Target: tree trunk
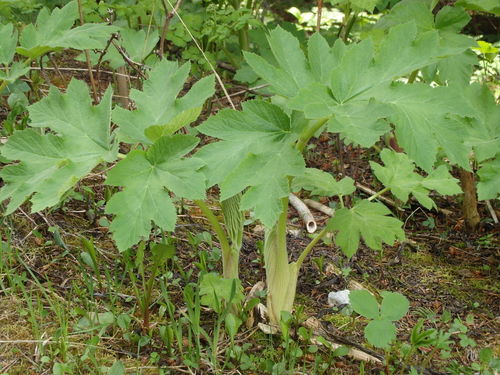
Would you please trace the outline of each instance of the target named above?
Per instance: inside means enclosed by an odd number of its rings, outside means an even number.
[[[464,193],[463,204],[463,212],[465,223],[466,230],[471,232],[476,231],[480,221],[480,216],[478,212],[477,203],[477,198],[475,180],[474,173],[465,170],[460,168],[459,172],[460,176],[461,186]]]

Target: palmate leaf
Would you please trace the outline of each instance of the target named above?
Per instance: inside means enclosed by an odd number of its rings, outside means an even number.
[[[143,61],[153,50],[158,42],[159,38],[157,30],[153,30],[147,33],[144,29],[136,30],[129,28],[120,29],[121,45],[129,57],[134,61]],[[126,64],[126,63],[116,48],[111,48],[109,52],[105,55],[104,60],[109,59],[111,67],[115,69]]]
[[[9,68],[9,70],[0,70],[0,81],[6,81],[10,83],[11,83],[15,82],[18,78],[24,75],[28,72],[30,68],[26,66],[23,62],[14,62]]]
[[[492,13],[496,15],[500,15],[500,6],[496,0],[459,0],[456,5],[462,6],[467,9],[480,11],[485,12]]]
[[[450,161],[468,169],[467,153],[471,148],[464,144],[462,126],[454,115],[474,117],[474,113],[458,90],[450,88],[435,89],[424,85],[392,85],[394,80],[417,69],[434,64],[448,56],[454,56],[469,48],[467,43],[454,43],[442,46],[442,33],[434,28],[432,12],[427,25],[395,22],[395,26],[391,27],[380,43],[370,39],[347,46],[338,40],[332,48],[319,34],[311,37],[308,44],[308,59],[301,55],[297,64],[290,60],[286,65],[272,66],[258,56],[246,53],[245,57],[254,71],[271,84],[271,89],[277,94],[288,98],[287,105],[292,109],[304,112],[309,119],[330,118],[328,129],[333,132],[338,132],[348,142],[370,147],[390,128],[386,118],[394,124],[399,143],[418,165],[428,171],[432,169],[439,149],[443,149]],[[285,31],[277,29],[271,32],[269,39],[270,44],[285,40]],[[294,80],[292,76],[313,78],[310,83]],[[451,27],[448,21],[442,20],[443,27]],[[280,44],[281,51],[288,46]],[[302,54],[297,49],[294,54]]]
[[[399,144],[416,164],[429,172],[435,163],[438,150],[442,149],[452,163],[460,165],[463,169],[469,169],[468,153],[471,147],[465,144],[466,136],[461,122],[448,114],[452,113],[461,116],[467,116],[474,117],[476,113],[456,87],[439,87],[433,88],[423,84],[415,84],[409,85],[395,84],[390,86],[380,87],[372,93],[391,109],[391,113],[388,117],[395,126],[395,133]]]
[[[355,191],[354,181],[350,177],[346,177],[339,181],[336,181],[331,174],[314,168],[307,168],[304,174],[298,176],[293,179],[292,187],[295,192],[302,189],[310,190],[313,195],[325,196],[344,195],[349,195]]]
[[[470,103],[476,110],[476,114],[475,118],[469,118],[465,128],[468,134],[466,144],[473,147],[476,159],[480,162],[494,157],[500,149],[500,105],[496,104],[495,99],[488,87],[477,84],[472,84],[465,89],[465,95]]]
[[[241,111],[225,109],[209,119],[197,128],[202,133],[223,140],[203,147],[196,155],[205,161],[206,165],[203,170],[207,177],[209,187],[219,183],[221,190],[221,199],[226,199],[248,188],[241,200],[241,209],[255,209],[255,215],[267,226],[272,226],[282,210],[280,199],[289,195],[288,177],[301,174],[305,166],[301,154],[293,148],[302,122],[289,117],[278,107],[263,101],[248,101],[243,103]]]
[[[369,292],[365,290],[354,290],[348,295],[353,308],[357,313],[371,320],[365,328],[364,332],[367,340],[374,346],[384,348],[389,346],[392,341],[396,338],[396,327],[392,322],[400,319],[407,314],[409,307],[409,302],[406,297],[398,293],[385,291],[381,292],[382,300],[380,306],[374,296]]]
[[[115,215],[110,227],[114,239],[119,250],[123,251],[145,238],[149,237],[153,222],[165,231],[173,231],[176,223],[176,211],[167,189],[179,197],[190,199],[203,199],[205,195],[205,177],[198,171],[203,165],[202,160],[195,158],[183,159],[182,157],[194,149],[198,142],[197,138],[184,135],[175,135],[160,137],[147,151],[137,150],[132,151],[109,172],[105,183],[114,186],[123,186],[123,190],[113,195],[106,207],[106,212]]]
[[[496,199],[500,194],[500,153],[495,159],[484,162],[481,166],[477,173],[479,177],[479,181],[477,186],[478,190],[478,198],[481,200],[492,199]]]
[[[31,126],[51,129],[57,134],[46,134],[30,129],[14,133],[2,150],[2,155],[11,160],[20,160],[18,164],[7,166],[0,173],[5,185],[0,191],[0,201],[11,198],[5,214],[11,213],[33,194],[31,199],[33,212],[56,205],[66,191],[71,188],[97,165],[104,161],[110,162],[115,160],[117,153],[117,145],[113,140],[110,124],[112,90],[107,90],[99,106],[92,106],[87,86],[83,81],[72,80],[65,95],[52,87],[48,96],[28,108],[32,121]]]
[[[426,68],[428,83],[437,80],[442,83],[451,82],[466,85],[470,82],[473,66],[478,61],[476,55],[468,48],[473,46],[473,38],[458,34],[467,24],[470,20],[470,16],[460,7],[445,6],[433,17],[430,1],[414,0],[403,0],[394,6],[390,13],[381,18],[374,27],[374,33],[399,25],[407,23],[409,19],[415,20],[419,34],[432,31],[438,33],[441,46],[445,48],[447,52],[443,52],[443,58],[438,62]]]
[[[111,33],[117,31],[117,27],[101,24],[94,24],[90,23],[71,29],[75,21],[78,17],[78,6],[76,0],[74,0],[65,5],[63,8],[55,8],[50,14],[48,8],[43,8],[39,13],[35,25],[31,24],[25,27],[22,32],[20,38],[20,46],[16,49],[17,53],[33,59],[55,49],[60,48],[88,49],[103,48]]]
[[[4,25],[0,24],[0,35],[2,36],[0,39],[0,64],[7,65],[11,63],[16,52],[17,40],[18,35],[12,23]]]
[[[119,135],[122,141],[130,143],[138,143],[151,144],[152,140],[145,133],[148,128],[155,126],[154,134],[171,134],[192,121],[192,117],[188,116],[182,117],[183,113],[187,114],[201,107],[207,98],[214,94],[214,76],[206,77],[194,84],[190,91],[180,98],[176,98],[184,86],[190,70],[189,62],[179,67],[177,62],[164,60],[156,65],[149,75],[149,79],[144,82],[143,91],[131,90],[130,98],[135,102],[137,109],[130,111],[117,106],[113,111],[113,119],[119,126]],[[175,122],[176,128],[171,126],[175,120],[184,119],[186,123]]]
[[[245,158],[220,184],[221,192],[220,200],[225,200],[248,188],[242,196],[240,206],[242,210],[254,209],[255,217],[261,221],[266,227],[271,227],[277,220],[282,210],[281,198],[287,197],[290,191],[289,184],[287,177],[300,174],[305,166],[301,155],[295,148],[285,145],[279,149],[275,149],[271,152],[257,154],[249,153]]]
[[[442,194],[450,195],[459,194],[461,190],[456,179],[451,176],[447,170],[446,166],[442,165],[435,169],[426,177],[421,176],[415,172],[415,165],[406,154],[384,149],[380,154],[381,159],[386,166],[383,166],[370,160],[370,163],[375,175],[385,186],[390,188],[393,194],[402,201],[406,202],[411,193],[424,207],[429,209],[435,207],[435,204],[429,196],[430,190],[435,190]]]
[[[154,30],[147,32],[142,29],[136,30],[129,28],[123,28],[119,30],[120,38],[119,43],[122,49],[124,49],[127,55],[132,61],[141,62],[145,60],[147,56],[151,53],[158,42],[159,38],[158,32]],[[90,56],[92,65],[96,65],[100,58],[103,61],[109,61],[109,65],[114,69],[116,69],[127,64],[123,57],[113,45],[108,50],[106,54],[101,58],[101,54],[96,52],[90,51]],[[84,53],[82,53],[75,59],[84,62],[86,61],[86,57]]]
[[[327,225],[328,229],[334,231],[338,231],[335,241],[341,248],[346,256],[351,257],[357,251],[361,236],[367,246],[375,250],[380,250],[383,242],[387,244],[391,245],[397,240],[401,240],[405,239],[404,232],[401,227],[403,223],[397,219],[386,216],[391,213],[383,204],[370,202],[366,200],[361,200],[350,209],[342,208],[336,211],[336,215],[330,219]]]

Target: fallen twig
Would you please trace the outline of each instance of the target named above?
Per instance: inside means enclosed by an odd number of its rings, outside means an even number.
[[[143,79],[147,79],[147,78],[143,73],[141,70],[144,65],[140,63],[133,61],[126,53],[121,46],[119,46],[117,42],[114,40],[110,41],[115,47],[119,53],[123,58],[127,64],[137,71],[137,72]]]
[[[304,203],[308,206],[317,210],[331,217],[333,217],[335,212],[335,210],[319,202],[309,199],[304,199]]]
[[[384,358],[376,353],[362,347],[358,344],[350,342],[343,337],[343,343],[347,345],[356,347],[358,349],[352,348],[349,349],[348,356],[349,356],[357,360],[376,363],[381,363]],[[324,338],[328,338],[328,343],[331,349],[334,350],[342,346],[337,343],[331,342],[333,335],[326,331],[319,320],[313,317],[309,317],[302,325],[306,328],[311,329],[316,336],[320,336]],[[319,345],[320,343],[317,339],[313,341],[316,341]]]
[[[301,201],[298,197],[291,193],[289,195],[289,202],[295,209],[298,212],[299,216],[304,223],[309,234],[310,233],[314,233],[317,229],[317,225],[314,218],[311,213],[309,209],[304,202]]]
[[[405,210],[398,206],[396,202],[389,198],[383,196],[379,196],[376,198],[390,205],[401,211]],[[373,190],[368,187],[357,182],[355,184],[356,188],[366,193],[371,195],[375,195],[377,192]]]
[[[498,224],[499,222],[498,218],[495,211],[492,206],[490,200],[485,200],[486,205],[489,212],[492,217],[493,220],[495,224]]]

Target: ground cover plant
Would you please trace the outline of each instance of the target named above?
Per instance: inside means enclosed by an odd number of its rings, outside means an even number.
[[[2,124],[0,201],[3,205],[0,284],[6,314],[0,317],[6,333],[0,373],[107,374],[142,373],[382,373],[387,374],[496,373],[498,365],[494,328],[498,245],[495,207],[500,190],[498,167],[500,112],[495,94],[498,85],[496,45],[461,33],[475,11],[497,13],[489,4],[442,5],[435,1],[365,2],[331,2],[343,16],[341,23],[321,23],[323,1],[315,4],[316,29],[280,22],[280,12],[256,1],[187,4],[165,1],[125,2],[117,1],[71,1],[64,5],[32,3],[26,13],[39,11],[33,22],[13,24],[18,7],[1,24],[0,89],[5,110]],[[294,194],[330,203],[318,233],[307,235],[291,231],[289,199]],[[336,308],[326,306],[327,293],[347,287],[350,299]],[[231,77],[253,83],[257,86],[240,90]],[[439,253],[446,242],[448,258]],[[418,282],[404,277],[418,274]]]

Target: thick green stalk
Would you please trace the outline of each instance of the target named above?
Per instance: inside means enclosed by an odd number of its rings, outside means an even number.
[[[312,250],[315,245],[325,236],[328,232],[327,228],[324,228],[316,235],[302,252],[296,262],[297,266],[297,269],[301,269],[300,268],[303,263],[305,259]]]
[[[240,48],[243,52],[249,50],[248,26],[249,25],[246,25],[238,31],[238,35]],[[233,0],[232,3],[233,8],[236,10],[240,9],[241,5],[241,1],[237,0]],[[250,1],[250,5],[251,7],[251,3]]]
[[[377,198],[386,192],[390,190],[390,188],[388,187],[386,187],[371,196],[366,200],[371,201]]]
[[[264,250],[264,259],[266,271],[267,293],[267,303],[268,315],[271,323],[275,325],[279,325],[281,311],[292,312],[293,304],[295,298],[298,270],[296,263],[289,264],[286,243],[286,232],[287,214],[288,198],[282,199],[283,211],[276,225],[272,228],[266,231]]]
[[[223,253],[230,251],[230,246],[226,235],[224,231],[219,222],[213,213],[204,201],[200,200],[194,200],[195,204],[199,207],[203,214],[207,219],[212,227],[220,243],[221,248]]]
[[[240,209],[241,192],[231,198],[221,201],[221,206],[225,224],[226,226],[226,232],[230,242],[229,251],[223,251],[223,277],[230,279],[234,278],[239,279],[239,256],[242,243],[243,232],[244,216]]]
[[[314,246],[325,234],[326,229],[319,233],[304,250],[299,258],[296,262],[289,263],[286,240],[286,230],[288,207],[288,197],[282,198],[282,212],[278,220],[277,224],[266,232],[264,247],[264,260],[266,271],[267,295],[267,306],[269,319],[272,325],[279,325],[281,313],[283,311],[291,312],[295,298],[298,273],[303,262]],[[318,120],[311,126],[305,129],[300,136],[295,148],[302,152],[309,140],[329,119],[324,118]]]
[[[316,120],[318,121],[311,126],[306,128],[302,134],[300,136],[298,141],[296,145],[296,149],[302,152],[305,147],[309,141],[311,137],[313,137],[316,132],[330,119],[328,118],[323,118],[318,120]]]

